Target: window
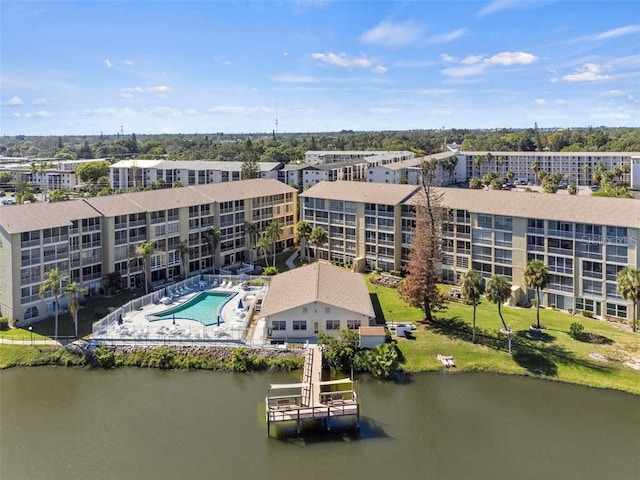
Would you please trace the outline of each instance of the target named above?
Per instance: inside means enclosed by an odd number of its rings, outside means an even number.
[[[325,313],[328,314],[330,313],[331,309],[330,307],[325,307]]]
[[[598,262],[583,261],[583,276],[586,277],[601,279],[602,277],[602,264]]]
[[[495,231],[495,245],[498,246],[502,246],[511,247],[512,245],[512,234],[511,232],[499,231]]]
[[[339,330],[340,328],[340,321],[338,320],[327,320],[326,323],[326,330]]]
[[[303,307],[302,309],[302,313],[305,314],[309,313],[308,312],[308,307]]]
[[[272,330],[275,331],[282,331],[286,330],[286,321],[282,320],[276,320],[272,321]]]
[[[548,263],[549,271],[567,274],[572,274],[573,272],[572,263],[573,265],[573,260],[569,258],[549,256]]]
[[[627,247],[619,245],[613,245],[609,244],[606,248],[606,257],[607,261],[610,261],[622,263],[627,263]]]
[[[495,229],[498,230],[511,231],[512,229],[512,217],[509,217],[496,215],[495,218]]]
[[[606,312],[608,316],[610,316],[625,319],[627,318],[627,305],[621,305],[610,303],[606,303]]]
[[[482,214],[478,214],[478,227],[481,228],[486,228],[490,229],[493,228],[493,217],[490,215]]]
[[[583,279],[583,294],[587,295],[602,296],[602,282],[600,281],[591,280],[587,279]]]
[[[482,244],[488,244],[488,245],[492,244],[492,230],[484,230],[473,228],[473,243]]]
[[[359,320],[347,320],[347,328],[351,330],[353,330],[358,329],[361,325],[361,321]]]
[[[307,323],[306,321],[298,320],[294,320],[293,323],[293,330],[296,331],[300,331],[307,330]]]

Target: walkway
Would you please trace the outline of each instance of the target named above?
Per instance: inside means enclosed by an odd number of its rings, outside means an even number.
[[[299,252],[297,248],[292,255],[287,259],[285,263],[290,270],[292,270],[296,268],[294,263],[293,263],[298,256],[299,256]]]

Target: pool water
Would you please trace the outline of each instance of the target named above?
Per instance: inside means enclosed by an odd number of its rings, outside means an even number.
[[[227,300],[234,296],[225,293],[207,292],[201,292],[183,304],[149,316],[149,321],[160,320],[170,318],[195,320],[207,326],[217,324],[220,307],[225,304]],[[224,320],[220,317],[220,324]]]

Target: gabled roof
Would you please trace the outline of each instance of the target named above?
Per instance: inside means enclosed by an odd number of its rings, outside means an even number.
[[[303,192],[300,197],[324,198],[330,200],[336,200],[371,203],[389,205],[396,205],[405,201],[415,193],[419,187],[415,185],[374,183],[370,182],[344,181],[336,181],[334,182],[320,182]]]
[[[110,168],[130,168],[135,167],[145,169],[180,170],[192,170],[201,171],[205,170],[218,171],[241,171],[243,163],[242,161],[219,161],[197,160],[122,160],[113,164]],[[281,162],[257,162],[258,169],[262,172],[266,172],[278,169],[283,166]]]
[[[260,312],[261,316],[266,317],[317,302],[355,312],[373,318],[375,314],[367,287],[363,276],[328,264],[319,262],[276,275],[272,278],[271,283]]]
[[[57,202],[51,203],[39,202],[31,204],[6,206],[0,207],[0,228],[3,228],[7,233],[12,234],[57,227],[71,226],[73,220],[79,220],[87,218],[99,217],[101,215],[83,200],[71,200],[64,202]]]

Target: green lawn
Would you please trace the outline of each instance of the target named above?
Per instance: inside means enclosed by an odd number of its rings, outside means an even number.
[[[529,326],[535,322],[536,308],[527,309],[503,307],[503,316],[514,332],[511,357],[507,352],[507,338],[498,332],[502,326],[497,311],[497,306],[483,299],[476,311],[476,325],[478,329],[478,342],[474,345],[471,340],[472,306],[451,302],[446,310],[437,313],[438,324],[426,326],[422,321],[424,315],[421,310],[407,306],[399,297],[395,289],[373,285],[367,281],[370,292],[378,295],[386,321],[417,323],[418,328],[414,333],[414,339],[397,338],[397,345],[404,359],[403,368],[408,372],[439,370],[444,367],[436,358],[436,354],[453,355],[456,363],[455,371],[487,371],[512,374],[533,375],[555,380],[604,388],[618,389],[640,394],[640,372],[623,364],[627,361],[640,358],[640,333],[634,335],[628,326],[586,318],[548,309],[540,309],[541,322],[547,329],[538,339],[528,338]],[[578,341],[568,334],[570,324],[576,321],[585,326],[584,336]],[[601,355],[606,361],[595,360],[590,354]],[[443,290],[448,290],[449,286],[442,286]]]

